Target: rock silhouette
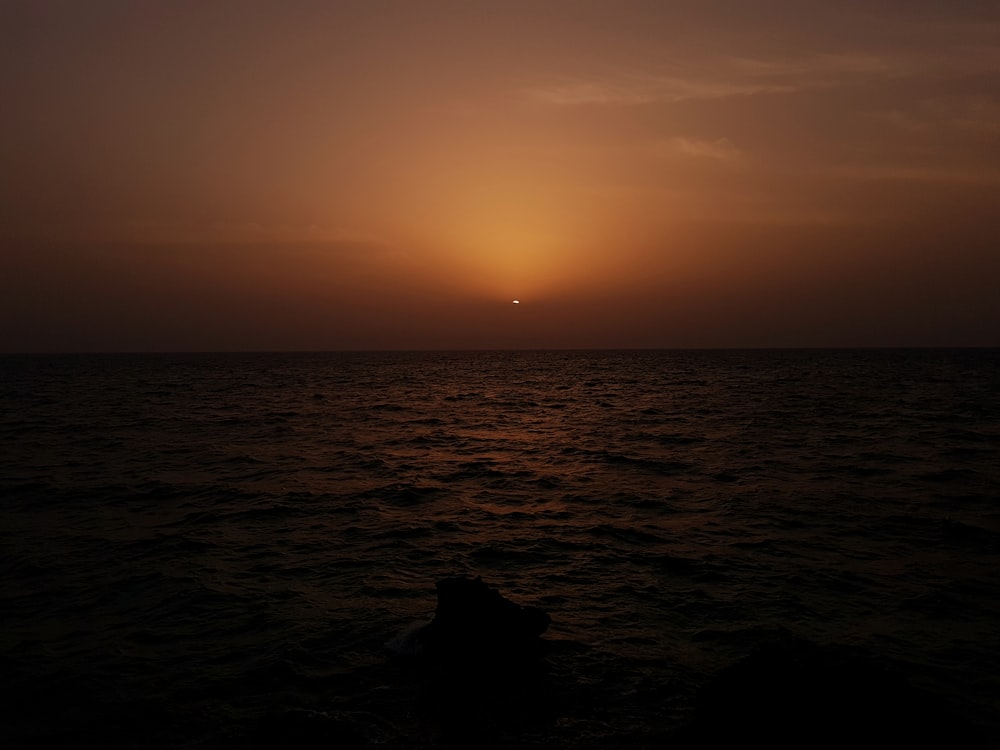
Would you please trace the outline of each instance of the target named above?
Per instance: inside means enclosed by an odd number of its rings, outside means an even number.
[[[551,622],[550,616],[541,609],[520,605],[506,598],[480,578],[452,577],[436,581],[437,605],[433,621],[422,630],[419,636],[427,654],[446,661],[470,663],[478,665],[507,663],[511,660],[529,659],[539,656],[541,644],[540,638]]]
[[[679,750],[760,744],[771,748],[842,747],[983,747],[987,745],[977,730],[956,718],[942,701],[911,686],[905,679],[872,660],[852,650],[831,646],[821,646],[797,638],[767,645],[719,673],[700,693],[694,722],[671,738],[671,744]]]
[[[412,663],[423,681],[422,707],[435,722],[443,748],[493,747],[496,733],[515,733],[526,727],[547,726],[552,719],[552,693],[543,656],[544,642],[541,636],[550,625],[550,616],[539,608],[518,605],[478,578],[451,577],[436,581],[437,604],[433,620],[413,635],[413,650],[403,649],[417,657]]]

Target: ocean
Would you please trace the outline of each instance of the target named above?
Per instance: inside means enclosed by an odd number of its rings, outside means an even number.
[[[905,678],[996,747],[1000,738],[1000,350],[873,350],[593,351],[205,354],[11,355],[0,356],[0,679],[5,747],[94,742],[105,747],[202,748],[247,746],[429,748],[448,745],[563,748],[668,747],[673,733],[693,719],[701,692],[713,677],[774,639],[789,638],[851,650]],[[533,689],[465,695],[461,710],[473,717],[456,741],[447,704],[439,675],[399,649],[406,633],[433,616],[437,579],[477,574],[511,600],[545,609],[553,619]]]

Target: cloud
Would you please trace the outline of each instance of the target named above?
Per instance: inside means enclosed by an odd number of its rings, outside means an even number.
[[[212,245],[229,244],[251,245],[262,244],[321,244],[381,249],[387,253],[395,248],[393,241],[382,235],[354,227],[325,225],[316,223],[306,224],[280,223],[260,221],[221,219],[205,222],[186,220],[132,220],[94,222],[83,226],[72,226],[65,236],[85,241],[143,244],[208,244]],[[39,239],[65,239],[61,233],[42,234]]]
[[[592,75],[564,76],[525,89],[528,99],[554,106],[630,106],[802,92],[921,77],[936,78],[1000,73],[1000,25],[969,26],[955,24],[942,27],[934,38],[924,26],[899,30],[890,43],[880,43],[877,48],[867,48],[864,39],[856,42],[841,40],[829,50],[804,52],[783,48],[740,54],[720,50],[704,53],[682,48],[634,58],[624,55],[614,64]]]
[[[769,59],[725,56],[702,60],[688,60],[683,63],[664,61],[660,67],[671,70],[669,74],[656,71],[656,66],[645,72],[624,67],[616,73],[588,78],[565,78],[552,83],[528,89],[527,95],[532,100],[555,106],[607,105],[628,106],[792,93],[813,88],[825,88],[839,84],[851,77],[900,75],[908,68],[902,63],[865,55],[817,55],[798,59]]]
[[[772,93],[786,93],[796,90],[791,86],[777,83],[739,82],[722,80],[688,79],[670,76],[632,76],[626,75],[619,79],[568,80],[556,84],[529,89],[527,93],[532,100],[556,106],[609,105],[625,106],[649,104],[657,102],[677,102],[700,99],[711,99]]]
[[[740,158],[742,154],[730,140],[725,137],[713,140],[683,137],[674,137],[667,140],[664,145],[670,153],[692,157],[728,161]]]
[[[897,108],[872,112],[866,115],[870,121],[881,125],[902,136],[944,139],[966,139],[969,143],[995,141],[1000,135],[1000,103],[993,97],[984,93],[970,93],[964,95],[958,94],[928,98],[913,102],[907,109]]]
[[[859,165],[839,167],[829,172],[831,176],[845,179],[876,182],[893,182],[930,183],[1000,187],[1000,170],[988,167],[976,169],[942,168],[907,165],[889,165]]]
[[[579,81],[547,86],[529,90],[527,95],[534,100],[549,104],[561,106],[592,105],[632,105],[649,103],[658,100],[653,91],[624,83],[615,84],[607,81]]]
[[[250,242],[327,242],[366,245],[391,246],[391,242],[379,235],[355,228],[342,226],[331,226],[315,223],[301,225],[291,224],[264,223],[253,221],[244,222],[219,220],[212,223],[207,231],[196,227],[190,227],[187,232],[190,238],[197,241]]]

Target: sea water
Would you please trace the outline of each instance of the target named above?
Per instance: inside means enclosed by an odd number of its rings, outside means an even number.
[[[443,714],[426,700],[426,681],[387,646],[433,616],[437,578],[478,574],[511,599],[548,610],[547,710],[527,720],[484,709],[485,731],[504,747],[639,747],[689,721],[698,688],[775,632],[856,648],[946,701],[996,743],[1000,736],[1000,350],[688,351],[204,354],[3,356],[0,360],[0,623],[5,744],[93,740],[125,747],[210,747],[242,744],[271,716],[301,711],[334,723],[358,742],[393,748],[438,746]]]

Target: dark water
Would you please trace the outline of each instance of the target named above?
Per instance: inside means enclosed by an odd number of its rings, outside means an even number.
[[[551,612],[545,711],[482,712],[483,731],[504,747],[642,747],[689,719],[697,688],[775,631],[859,649],[944,699],[997,744],[1000,732],[1000,350],[872,351],[597,352],[27,356],[0,358],[0,512],[2,558],[0,670],[6,745],[83,738],[129,747],[215,747],[258,738],[269,717],[310,711],[375,747],[435,747],[447,731],[422,676],[384,646],[409,626],[434,614],[434,580],[455,573],[478,573],[513,599]]]

